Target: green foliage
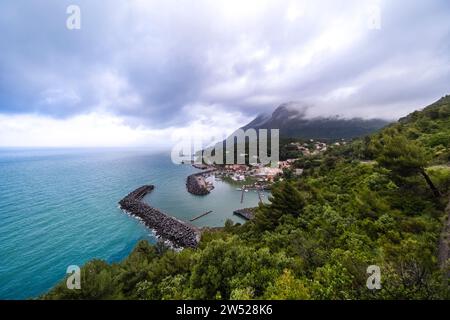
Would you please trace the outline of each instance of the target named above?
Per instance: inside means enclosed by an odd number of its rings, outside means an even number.
[[[310,299],[309,291],[302,281],[295,278],[290,270],[286,269],[281,276],[276,279],[275,283],[268,288],[266,293],[265,298],[271,300],[305,300]]]
[[[251,289],[254,294],[258,296],[262,294],[269,283],[278,275],[280,268],[288,265],[289,261],[283,254],[271,254],[267,248],[256,250],[248,246],[243,246],[236,237],[226,241],[221,240],[212,242],[202,251],[198,262],[192,271],[191,283],[196,293],[195,298],[202,299],[212,299],[217,296],[228,299],[235,289]]]
[[[50,293],[43,296],[43,299],[54,299],[55,297],[59,299],[88,300],[95,300],[106,299],[121,298],[122,296],[116,294],[116,286],[114,277],[116,268],[107,264],[106,262],[99,260],[92,260],[83,267],[81,271],[81,276],[82,290],[68,290],[66,286],[66,279],[56,286]]]
[[[394,136],[384,135],[380,141],[378,148],[378,155],[376,159],[380,165],[400,175],[405,176],[413,175],[418,173],[427,165],[428,159],[425,148],[422,147],[418,144],[410,141],[405,137],[398,134]]]
[[[421,174],[436,197],[440,197],[440,192],[436,187],[426,171],[425,167],[429,164],[430,158],[425,148],[420,143],[411,141],[401,134],[397,133],[393,130],[387,130],[387,134],[382,135],[381,138],[374,143],[377,156],[377,162],[382,166],[392,171],[393,174],[402,177],[409,177],[414,175]]]
[[[436,184],[439,190],[440,190],[445,193],[449,191],[450,191],[450,166],[435,166],[427,169],[427,171],[432,179]]]
[[[258,212],[256,214],[254,222],[256,226],[260,231],[267,230],[273,230],[279,223],[280,218],[284,215],[292,215],[293,217],[297,217],[301,214],[305,204],[304,195],[296,188],[292,182],[281,182],[277,187],[273,189],[271,198],[269,196],[270,204],[268,205],[260,205]]]

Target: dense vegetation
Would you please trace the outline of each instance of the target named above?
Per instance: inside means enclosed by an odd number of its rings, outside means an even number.
[[[446,97],[420,112],[416,112],[375,134],[339,148],[333,148],[317,158],[301,160],[297,165],[306,167],[303,177],[288,176],[273,189],[271,204],[260,207],[254,220],[243,225],[235,225],[229,220],[223,229],[206,231],[197,250],[187,249],[177,253],[161,244],[153,246],[144,241],[139,243],[129,257],[120,263],[110,265],[102,261],[94,260],[82,267],[82,290],[67,290],[63,281],[42,298],[49,299],[339,299],[450,299],[449,281],[444,269],[439,266],[437,252],[439,239],[446,213],[444,208],[449,200],[450,178],[450,97]],[[382,290],[369,290],[366,286],[368,265],[378,265],[381,269]]]

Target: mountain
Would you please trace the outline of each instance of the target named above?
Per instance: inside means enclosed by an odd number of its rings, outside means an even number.
[[[371,119],[367,120],[360,118],[345,119],[337,116],[331,117],[323,117],[307,118],[306,115],[307,108],[293,108],[291,104],[287,103],[281,105],[270,115],[260,115],[248,124],[241,128],[245,130],[252,128],[255,129],[280,129],[280,136],[285,138],[324,139],[348,139],[366,135],[374,132],[387,125],[390,122],[380,119]]]

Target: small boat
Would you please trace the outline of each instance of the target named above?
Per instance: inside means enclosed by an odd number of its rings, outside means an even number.
[[[247,189],[243,190],[246,192],[249,192],[249,190]]]
[[[242,189],[240,188],[236,188],[236,191],[242,191]]]

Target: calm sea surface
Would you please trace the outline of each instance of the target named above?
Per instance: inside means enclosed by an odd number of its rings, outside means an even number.
[[[131,191],[144,184],[152,184],[157,187],[146,199],[151,205],[186,221],[209,210],[214,212],[194,222],[198,226],[223,226],[226,219],[230,218],[238,222],[243,222],[232,214],[234,209],[256,206],[258,202],[258,195],[252,191],[245,194],[244,204],[240,203],[241,194],[235,187],[216,180],[213,192],[205,197],[193,196],[186,191],[185,180],[188,175],[199,171],[189,166],[173,165],[168,154],[153,154],[149,151],[126,149],[104,149],[98,150],[88,149],[0,149],[0,299],[20,299],[34,297],[45,292],[64,277],[68,265],[81,265],[93,258],[100,258],[112,263],[125,259],[139,239],[155,240],[150,231],[136,220],[123,213],[118,207],[118,201]]]

